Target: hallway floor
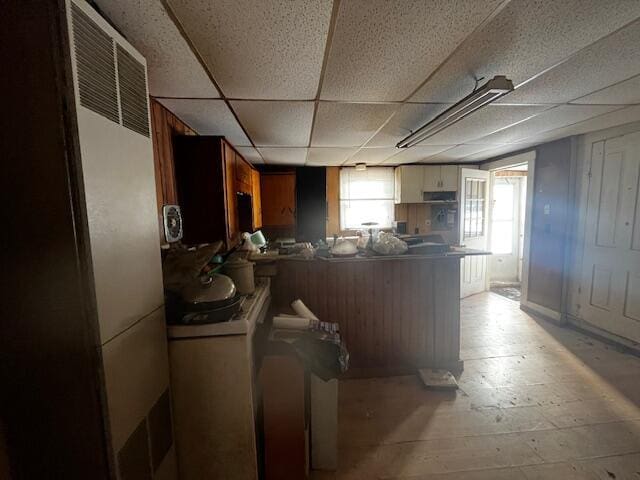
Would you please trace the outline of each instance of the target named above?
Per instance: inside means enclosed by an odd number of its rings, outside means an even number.
[[[640,480],[640,358],[625,354],[575,331],[536,321],[520,310],[517,303],[491,293],[471,297],[462,301],[462,357],[466,364],[457,393],[426,391],[415,376],[342,381],[340,385],[339,426],[339,471],[335,473],[314,473],[313,479],[351,480],[394,479],[433,480],[633,479]]]

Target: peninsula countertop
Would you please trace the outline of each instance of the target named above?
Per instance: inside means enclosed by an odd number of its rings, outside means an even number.
[[[412,254],[408,253],[399,255],[368,255],[360,253],[352,257],[328,257],[316,256],[312,258],[305,258],[301,255],[297,254],[287,255],[281,255],[269,253],[264,254],[260,253],[254,253],[249,256],[249,260],[260,262],[283,260],[311,261],[316,260],[331,262],[353,262],[391,260],[403,260],[407,261],[427,259],[444,258],[460,258],[468,256],[491,255],[491,252],[482,250],[472,249],[461,247],[451,247],[451,251],[428,254]]]

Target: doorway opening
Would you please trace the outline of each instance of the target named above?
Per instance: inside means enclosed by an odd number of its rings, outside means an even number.
[[[509,299],[520,302],[521,288],[523,271],[527,178],[529,168],[528,162],[491,171],[490,192],[489,249],[492,253],[488,260],[488,279],[490,290]]]

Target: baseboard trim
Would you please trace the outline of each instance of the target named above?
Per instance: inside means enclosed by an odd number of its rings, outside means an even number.
[[[635,342],[602,329],[589,323],[578,317],[568,314],[566,316],[567,321],[566,325],[575,330],[592,337],[615,348],[624,353],[632,354],[632,355],[640,357],[640,343]]]
[[[520,309],[529,314],[537,316],[545,320],[558,325],[562,325],[566,324],[562,321],[560,313],[542,306],[529,302],[520,302]]]

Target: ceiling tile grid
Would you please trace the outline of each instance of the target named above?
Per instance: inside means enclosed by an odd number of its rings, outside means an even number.
[[[538,144],[537,142],[529,142],[525,143],[507,145],[489,148],[463,158],[461,161],[466,163],[483,161],[488,159],[515,152],[532,148]]]
[[[446,103],[459,100],[473,90],[476,78],[491,78],[496,75],[505,75],[517,85],[550,68],[592,43],[618,29],[640,16],[640,2],[632,0],[616,1],[613,9],[611,2],[599,0],[512,0],[486,27],[472,36],[413,97],[413,101]]]
[[[240,121],[247,131],[256,146],[293,146],[304,147],[308,146],[313,116],[314,106],[313,102],[261,101],[232,101],[230,102]]]
[[[399,149],[392,147],[370,148],[365,147],[359,150],[355,155],[348,159],[345,165],[354,165],[357,163],[365,163],[368,165],[377,165],[399,153]]]
[[[322,89],[321,98],[331,100],[364,101],[396,101],[403,100],[412,93],[432,71],[436,69],[475,28],[484,21],[502,0],[405,0],[398,2],[383,0],[349,0],[341,2]]]
[[[640,75],[629,79],[574,100],[572,103],[577,104],[636,104],[640,103]]]
[[[387,165],[414,163],[429,163],[431,158],[436,154],[454,148],[455,145],[418,145],[405,149],[399,150],[397,154],[385,160],[384,164]]]
[[[621,125],[640,121],[640,106],[636,105],[623,108],[563,127],[557,128],[532,137],[537,144],[548,142],[573,135],[580,135]],[[529,140],[525,138],[525,142]]]
[[[620,106],[586,105],[562,105],[547,110],[532,118],[523,122],[490,135],[474,140],[473,143],[480,144],[504,144],[521,142],[533,137],[537,134],[576,123],[620,108]]]
[[[635,106],[640,99],[640,0],[561,0],[405,0],[398,2],[383,0],[247,0],[96,0],[97,5],[148,60],[150,93],[200,134],[225,135],[250,162],[299,165],[394,164],[454,161],[467,162],[502,154],[529,144],[637,120]],[[495,103],[479,110],[410,149],[396,149],[394,145],[498,73],[509,77],[518,88]]]
[[[397,104],[349,103],[321,102],[318,106],[311,142],[311,146],[324,146],[359,147],[372,137],[397,109]]]
[[[420,145],[430,145],[459,144],[470,143],[474,140],[488,135],[522,121],[539,113],[549,108],[549,106],[532,105],[528,106],[494,105],[489,105],[475,112],[449,127],[441,131],[421,142]]]
[[[96,2],[101,10],[115,25],[135,48],[147,59],[149,91],[152,96],[218,98],[219,94],[212,82],[163,6],[159,0],[97,0]]]
[[[403,104],[397,111],[390,120],[366,145],[368,147],[377,147],[394,146],[404,138],[419,128],[427,122],[432,120],[452,105],[450,104]]]
[[[485,145],[459,145],[436,154],[429,158],[428,161],[442,163],[464,161],[466,157],[468,157],[479,152],[485,151],[491,148],[501,148],[499,147],[492,147]]]
[[[176,115],[200,135],[219,135],[227,137],[234,146],[251,146],[251,143],[224,101],[220,100],[182,99],[158,99],[162,104]]]
[[[253,164],[262,164],[264,163],[263,159],[257,149],[253,147],[235,147],[238,151],[243,157],[246,160]]]
[[[333,4],[332,0],[216,0],[170,0],[173,10],[214,76],[224,95],[230,98],[259,99],[314,99],[318,88]]]
[[[584,49],[565,62],[525,84],[519,87],[513,92],[500,99],[499,103],[551,103],[558,104],[565,103],[629,78],[640,73],[640,21],[636,21],[630,25]]]
[[[309,147],[306,164],[310,166],[320,166],[324,165],[329,166],[339,166],[346,162],[346,161],[358,151],[357,147],[348,148],[334,147]]]
[[[283,147],[279,148],[273,147],[260,147],[258,149],[264,160],[264,163],[268,164],[293,165],[298,165],[303,166],[306,162],[307,152],[308,148]]]

